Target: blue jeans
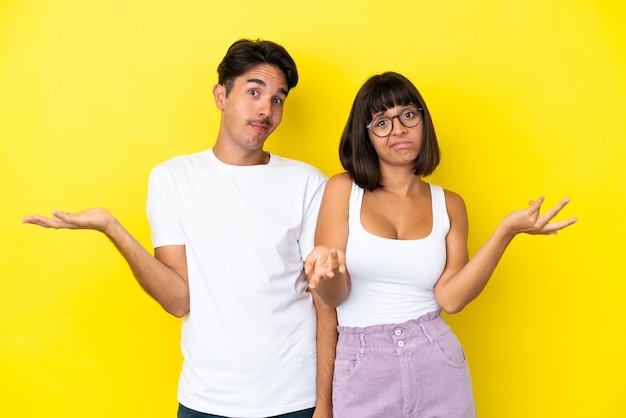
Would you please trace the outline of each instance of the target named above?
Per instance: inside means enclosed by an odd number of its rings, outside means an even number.
[[[177,418],[229,418],[226,417],[204,413],[193,410],[188,408],[181,404],[179,404],[179,410],[178,408]],[[309,409],[303,410],[280,415],[273,417],[267,417],[270,418],[312,418],[315,407]]]

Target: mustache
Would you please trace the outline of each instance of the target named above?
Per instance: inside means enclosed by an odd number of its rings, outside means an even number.
[[[260,119],[258,120],[248,120],[248,123],[251,124],[258,124],[263,125],[266,127],[271,127],[272,124],[271,123],[269,119]]]

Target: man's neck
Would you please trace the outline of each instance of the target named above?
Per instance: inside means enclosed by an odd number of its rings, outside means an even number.
[[[214,154],[218,160],[225,164],[239,166],[263,165],[269,163],[270,158],[270,154],[262,149],[246,152],[233,152],[233,150],[224,149],[217,144],[212,149]]]

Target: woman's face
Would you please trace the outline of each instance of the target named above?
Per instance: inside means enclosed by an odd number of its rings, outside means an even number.
[[[373,113],[371,122],[368,126],[368,135],[378,155],[380,164],[402,165],[407,164],[412,165],[419,154],[423,140],[422,112],[416,105],[397,105],[383,112]]]

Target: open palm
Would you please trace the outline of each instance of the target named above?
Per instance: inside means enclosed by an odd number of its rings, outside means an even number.
[[[91,208],[79,212],[73,213],[58,211],[52,211],[52,217],[47,217],[40,215],[35,215],[27,216],[23,219],[23,223],[27,223],[41,226],[46,228],[63,229],[61,228],[72,229],[90,229],[105,232],[115,219],[106,209],[100,208]]]
[[[569,202],[570,198],[564,198],[552,208],[543,214],[540,214],[541,205],[545,199],[542,195],[537,201],[531,201],[529,208],[516,211],[511,213],[503,220],[503,224],[507,226],[515,234],[520,233],[524,233],[536,235],[542,235],[555,234],[560,230],[575,223],[578,219],[572,218],[557,222],[550,222]]]

